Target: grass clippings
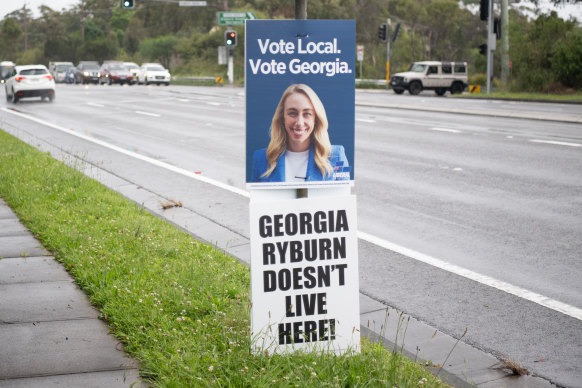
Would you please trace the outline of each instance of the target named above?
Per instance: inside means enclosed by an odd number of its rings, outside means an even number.
[[[530,375],[530,371],[526,368],[518,361],[513,361],[508,356],[504,356],[501,361],[491,366],[491,369],[496,369],[505,371],[513,375],[519,376]]]
[[[163,210],[164,210],[176,207],[182,207],[183,205],[181,201],[177,200],[169,199],[171,200],[164,201],[160,201],[160,204]]]

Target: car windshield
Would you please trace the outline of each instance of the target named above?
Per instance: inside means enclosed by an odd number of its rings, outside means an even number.
[[[89,65],[85,65],[82,67],[86,70],[99,70],[99,66],[96,64],[87,64]]]
[[[56,71],[61,72],[66,72],[70,67],[70,65],[57,65],[56,67]]]
[[[127,70],[124,66],[120,65],[111,65],[110,68],[110,70]]]
[[[420,64],[412,64],[409,70],[411,72],[424,72],[426,68],[426,65]]]
[[[159,66],[148,66],[147,69],[147,71],[165,71],[165,69],[163,67]]]
[[[135,69],[140,68],[136,65],[126,65],[126,68],[129,69]]]
[[[30,69],[25,69],[21,70],[19,74],[22,75],[39,75],[48,74],[48,72],[46,69],[40,68],[34,68]]]

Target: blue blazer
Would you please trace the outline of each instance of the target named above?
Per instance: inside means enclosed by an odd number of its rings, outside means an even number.
[[[314,160],[314,148],[310,147],[307,167],[306,182],[315,181],[323,181],[346,180],[350,180],[350,167],[345,152],[344,147],[340,145],[333,145],[329,159],[334,170],[332,174],[327,174],[323,177]],[[263,148],[254,152],[253,159],[253,164],[250,182],[285,182],[285,152],[280,156],[278,160],[275,168],[269,176],[260,176],[268,169],[268,160],[266,154],[267,149]]]

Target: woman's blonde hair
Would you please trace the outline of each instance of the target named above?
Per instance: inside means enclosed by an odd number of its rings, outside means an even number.
[[[279,158],[287,150],[287,133],[284,126],[284,106],[287,97],[295,93],[301,93],[308,97],[315,111],[314,127],[310,141],[314,149],[314,160],[323,177],[327,174],[331,175],[333,171],[329,159],[331,151],[331,145],[328,133],[328,122],[324,106],[315,92],[308,86],[304,84],[293,84],[286,89],[281,98],[273,117],[270,132],[271,139],[266,154],[268,162],[268,167],[266,171],[262,176],[269,176],[275,169]]]

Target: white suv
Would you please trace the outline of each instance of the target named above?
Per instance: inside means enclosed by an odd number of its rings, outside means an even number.
[[[11,77],[6,80],[5,87],[6,97],[7,101],[17,103],[21,98],[34,97],[41,97],[41,100],[48,99],[51,103],[55,97],[55,82],[53,77],[48,70],[46,66],[42,65],[27,65],[23,66],[15,66]]]
[[[468,85],[467,62],[447,62],[425,61],[423,62],[416,62],[412,64],[407,72],[399,73],[393,75],[390,80],[390,84],[396,94],[401,94],[407,89],[411,95],[417,95],[423,90],[434,90],[437,95],[442,96],[449,90],[452,94],[459,94],[463,92]]]

